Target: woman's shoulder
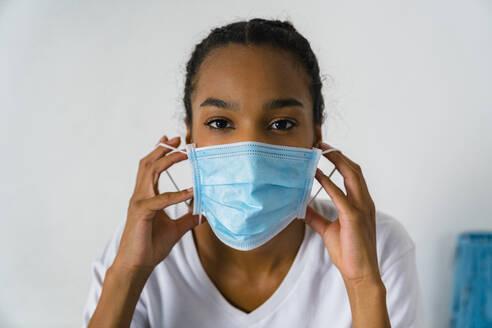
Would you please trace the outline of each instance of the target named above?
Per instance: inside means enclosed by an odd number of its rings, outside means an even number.
[[[415,243],[402,223],[398,219],[386,212],[376,208],[376,245],[378,254],[379,266],[382,274],[384,273],[389,266],[397,260],[415,250]],[[313,200],[311,207],[330,221],[335,221],[338,217],[338,211],[331,199],[321,198]]]

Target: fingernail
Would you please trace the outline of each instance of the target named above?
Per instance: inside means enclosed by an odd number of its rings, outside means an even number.
[[[187,189],[186,188],[187,192],[192,192],[193,191],[193,187],[191,187]]]
[[[167,136],[165,135],[159,139],[154,146],[154,148],[163,141],[167,140]]]

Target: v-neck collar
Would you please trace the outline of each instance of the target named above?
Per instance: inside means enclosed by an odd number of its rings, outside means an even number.
[[[298,250],[289,270],[276,290],[267,300],[254,310],[248,313],[241,310],[232,305],[220,292],[211,280],[202,265],[191,230],[182,237],[185,244],[184,250],[189,261],[190,267],[203,291],[204,301],[213,301],[221,309],[222,313],[226,313],[234,323],[247,326],[259,322],[275,312],[282,302],[286,300],[297,284],[304,268],[307,257],[305,255],[313,229],[306,225],[302,242]]]

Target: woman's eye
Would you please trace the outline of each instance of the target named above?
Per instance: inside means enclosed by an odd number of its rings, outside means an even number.
[[[279,120],[274,122],[270,125],[273,129],[280,130],[288,130],[292,128],[295,124],[296,123],[290,120],[282,119],[284,120]]]
[[[226,125],[229,123],[227,120],[223,119],[215,119],[207,122],[204,124],[206,125],[213,129],[222,129],[230,127],[230,126]]]

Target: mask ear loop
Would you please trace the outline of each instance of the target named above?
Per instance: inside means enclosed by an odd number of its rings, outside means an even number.
[[[157,146],[161,146],[175,151],[181,152],[187,155],[187,152],[184,151],[171,146],[164,143],[158,143],[154,148],[154,150]],[[176,183],[167,169],[165,171],[167,175],[171,181],[177,191],[181,191],[180,190]],[[185,201],[189,207],[191,203],[191,199],[189,203]],[[201,213],[200,216],[199,223],[201,223]]]
[[[313,197],[311,198],[306,206],[310,206],[309,205],[319,193],[323,188],[321,185],[320,187]],[[326,150],[322,151],[322,154],[324,154],[335,151],[341,151],[335,148],[333,148]],[[328,178],[330,178],[335,171],[336,169],[336,167],[334,167],[330,174],[329,173]]]

